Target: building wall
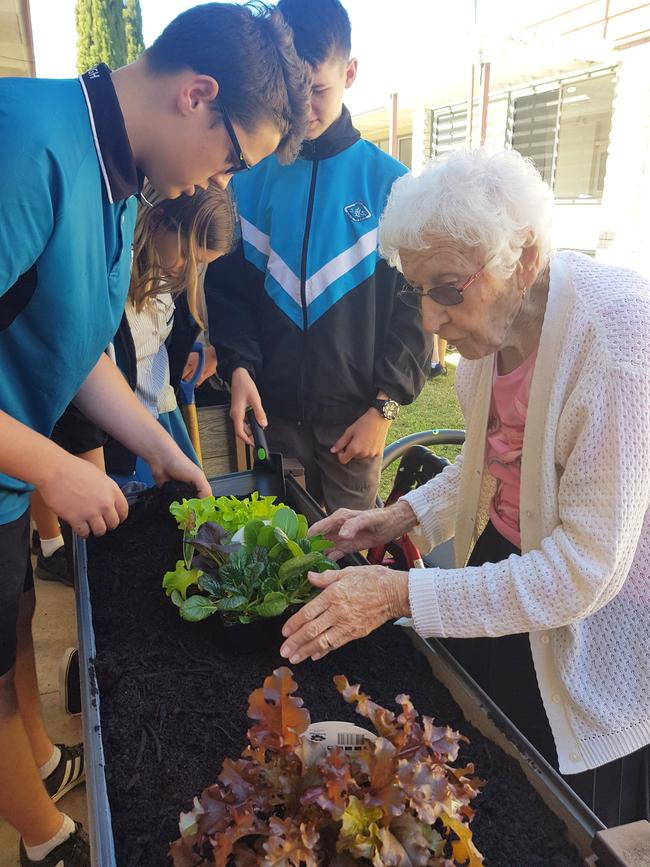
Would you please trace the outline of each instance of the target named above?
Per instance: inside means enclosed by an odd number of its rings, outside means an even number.
[[[602,219],[603,207],[601,203],[555,202],[554,209],[554,235],[557,249],[577,250],[597,257],[599,239],[602,228]]]
[[[650,277],[650,245],[647,240],[650,224],[650,42],[620,51],[621,62],[618,68],[616,89],[614,98],[603,194],[600,202],[592,203],[557,202],[555,206],[555,233],[558,247],[578,249],[593,253],[598,260],[635,269]]]
[[[650,3],[637,0],[602,0],[567,4],[565,0],[550,0],[540,21],[531,21],[530,29],[539,34],[551,33],[562,39],[606,39],[620,62],[614,99],[603,195],[600,204],[582,203],[578,204],[558,203],[555,207],[555,226],[558,246],[595,251],[596,258],[602,261],[627,266],[650,276],[650,247],[647,236],[650,225]]]
[[[602,63],[603,72],[608,65],[615,68],[613,98],[611,87],[605,102],[612,107],[609,135],[606,127],[599,130],[587,120],[582,130],[577,123],[562,127],[565,118],[576,113],[575,105],[559,110],[559,150],[556,143],[551,180],[559,194],[578,197],[555,201],[555,233],[557,247],[581,250],[603,261],[624,265],[650,276],[650,245],[647,238],[650,227],[650,4],[631,0],[594,0],[580,4],[559,0],[550,0],[538,20],[532,20],[528,30],[529,39],[551,35],[565,46],[577,46],[579,38],[586,37],[607,47],[608,62]],[[432,130],[436,130],[436,118],[445,117],[443,126],[449,136],[449,115],[457,112],[460,117],[452,147],[463,146],[467,104],[444,105],[449,96],[442,88],[436,102],[418,105],[412,112],[413,172],[418,173],[432,156]],[[497,147],[510,146],[512,142],[514,101],[521,92],[521,77],[514,87],[491,94],[487,118],[486,144]],[[600,74],[598,66],[574,63],[558,67],[556,83],[530,73],[529,85],[562,89],[562,76]],[[606,158],[604,181],[594,187],[593,179]],[[476,132],[480,123],[477,102],[473,112],[473,127]],[[603,107],[603,96],[591,93],[591,97]],[[589,189],[590,196],[577,195],[581,189]],[[591,53],[582,51],[574,56],[590,57]],[[499,69],[500,61],[497,53],[493,66]],[[445,142],[440,152],[444,153],[450,143]]]
[[[528,28],[538,34],[543,35],[549,34],[574,40],[579,39],[597,40],[606,39],[615,49],[633,45],[650,39],[650,3],[639,0],[582,0],[582,2],[568,2],[564,0],[546,0],[543,9],[535,3],[531,8],[533,12]]]
[[[418,174],[430,158],[431,125],[432,119],[432,112],[424,105],[420,104],[413,110],[412,131],[413,140],[412,161],[412,165],[411,169],[414,174]]]
[[[650,221],[650,43],[617,52],[616,59],[621,59],[616,71],[609,140],[596,140],[590,125],[584,126],[584,166],[574,140],[581,127],[564,128],[564,143],[574,150],[569,168],[562,171],[562,159],[558,160],[562,182],[556,187],[560,191],[575,182],[576,188],[583,189],[591,165],[607,151],[604,188],[601,193],[585,199],[557,199],[554,209],[556,246],[560,249],[577,249],[604,261],[626,265],[650,275],[650,246],[646,238]],[[446,117],[451,113],[466,111],[465,104],[432,108],[422,105],[413,111],[413,172],[418,173],[430,158],[432,134],[439,112]],[[511,144],[514,104],[521,91],[516,89],[505,93],[492,94],[488,112],[486,144],[497,147]],[[464,146],[462,120],[459,139],[453,146]],[[596,76],[602,74],[597,69],[590,71]],[[560,124],[560,143],[563,134]]]
[[[28,0],[0,0],[0,76],[30,77],[35,75],[34,53]]]
[[[647,240],[650,227],[650,43],[625,50],[619,73],[619,79],[615,98],[604,191],[597,257],[602,260],[621,264],[637,269],[650,276],[650,245]]]

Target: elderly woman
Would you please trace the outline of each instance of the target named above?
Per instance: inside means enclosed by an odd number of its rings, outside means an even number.
[[[552,255],[551,226],[552,196],[533,167],[516,152],[457,152],[415,177],[406,175],[395,183],[380,227],[382,254],[405,274],[402,301],[420,306],[424,327],[454,344],[462,357],[455,380],[467,430],[466,444],[454,464],[388,509],[362,512],[340,510],[312,528],[335,541],[333,556],[367,548],[411,530],[426,550],[454,537],[456,569],[427,568],[398,573],[379,566],[354,567],[310,577],[324,591],[287,622],[282,654],[293,662],[317,658],[396,617],[409,616],[420,635],[445,638],[466,668],[608,825],[644,817],[648,809],[648,760],[650,736],[650,286],[638,273],[604,265],[572,251]]]

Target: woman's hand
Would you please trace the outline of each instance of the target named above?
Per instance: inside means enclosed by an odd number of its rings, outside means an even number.
[[[360,511],[341,509],[313,525],[309,531],[309,535],[321,534],[333,542],[333,549],[327,553],[330,559],[338,560],[345,554],[367,549],[396,538],[416,526],[418,521],[408,502],[401,500],[389,508]]]
[[[288,659],[293,665],[310,657],[314,660],[320,659],[332,650],[342,646],[348,642],[365,636],[388,620],[410,615],[408,588],[408,573],[390,570],[382,566],[347,567],[339,571],[332,570],[321,573],[309,573],[309,579],[314,586],[325,588],[318,597],[312,600],[286,622],[282,630],[286,640],[280,650],[282,656]]]

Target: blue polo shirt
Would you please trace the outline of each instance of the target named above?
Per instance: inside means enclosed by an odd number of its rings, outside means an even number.
[[[0,79],[0,318],[0,409],[47,437],[116,332],[125,306],[130,274],[131,248],[136,212],[136,195],[141,186],[108,67],[101,65],[75,80]],[[10,522],[26,511],[31,485],[0,473],[0,524]]]

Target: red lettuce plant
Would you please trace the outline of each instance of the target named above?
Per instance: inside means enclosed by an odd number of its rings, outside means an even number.
[[[348,754],[337,747],[323,754],[302,737],[311,722],[289,668],[282,667],[265,679],[263,687],[250,694],[248,713],[253,722],[248,732],[248,744],[238,760],[225,759],[216,783],[204,790],[191,812],[181,815],[181,837],[172,844],[170,852],[174,867],[252,867],[259,864],[280,867],[348,867],[355,864],[446,867],[480,867],[484,860],[473,844],[469,824],[474,814],[469,805],[482,783],[473,777],[473,767],[453,768],[463,736],[448,727],[435,726],[432,717],[419,717],[407,695],[398,695],[399,715],[377,705],[340,675],[333,680],[345,700],[372,723],[378,736],[366,738],[358,751]]]

